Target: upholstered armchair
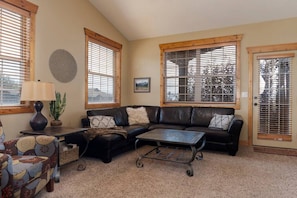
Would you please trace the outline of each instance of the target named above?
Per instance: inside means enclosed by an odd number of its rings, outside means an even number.
[[[45,186],[48,192],[52,192],[54,189],[54,185],[55,175],[57,171],[58,141],[55,137],[43,135],[33,136],[27,136],[7,141],[4,141],[5,137],[1,121],[0,124],[0,172],[1,170],[0,178],[1,186],[0,197],[4,198],[11,197],[15,197],[26,198],[33,197]]]

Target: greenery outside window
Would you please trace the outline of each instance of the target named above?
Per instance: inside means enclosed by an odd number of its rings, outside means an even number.
[[[88,108],[115,107],[120,106],[120,85],[121,53],[122,45],[109,39],[90,30],[85,27],[86,45],[86,80],[85,91],[86,89],[85,98],[85,107]]]
[[[0,75],[0,114],[18,113],[27,112],[32,112],[33,110],[32,106],[27,103],[20,103],[20,95],[22,83],[27,80],[33,80],[34,58],[35,16],[39,7],[27,1],[17,0],[4,0],[0,2]]]
[[[235,35],[231,36],[221,37],[174,43],[160,44],[161,54],[161,105],[167,106],[174,105],[188,105],[211,106],[224,106],[233,107],[239,110],[240,92],[240,42],[242,38],[242,35]]]

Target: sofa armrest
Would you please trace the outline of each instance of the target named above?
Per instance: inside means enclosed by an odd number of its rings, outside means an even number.
[[[90,122],[88,118],[86,117],[81,119],[81,123],[83,128],[89,128],[90,126]]]
[[[234,118],[232,120],[228,129],[228,133],[232,135],[233,136],[237,136],[239,137],[241,130],[241,129],[243,125],[243,119],[241,115],[234,115]]]

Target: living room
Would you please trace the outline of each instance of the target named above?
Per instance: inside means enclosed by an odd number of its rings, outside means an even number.
[[[240,69],[240,108],[236,109],[236,114],[240,114],[244,120],[244,124],[241,131],[240,140],[241,145],[251,145],[252,141],[249,126],[251,121],[250,106],[252,97],[249,92],[251,83],[248,48],[260,46],[265,46],[296,43],[297,25],[297,17],[288,18],[248,24],[219,28],[213,27],[212,29],[178,34],[133,40],[129,40],[122,35],[89,1],[81,0],[50,0],[46,1],[34,0],[29,0],[39,7],[36,15],[35,40],[35,80],[39,80],[54,83],[57,91],[62,93],[67,92],[67,106],[65,111],[61,117],[64,126],[77,127],[81,127],[81,119],[86,116],[85,99],[85,39],[84,28],[87,28],[116,42],[122,44],[121,71],[121,105],[160,105],[160,44],[210,38],[233,35],[242,34],[240,60],[241,64]],[[64,49],[71,53],[77,64],[77,72],[74,78],[66,84],[55,79],[51,73],[49,66],[49,59],[52,53],[58,49]],[[32,113],[21,113],[17,114],[2,114],[0,118],[5,130],[7,140],[20,136],[20,131],[30,128],[29,121],[32,117]],[[133,86],[134,78],[141,78],[144,77],[150,77],[150,92],[146,93],[136,93]],[[276,145],[283,148],[297,149],[296,138],[296,134],[293,134],[293,145],[287,146],[284,144],[274,143],[269,143],[271,146]],[[48,115],[48,105],[46,102],[42,113],[51,120]],[[293,102],[296,106],[296,90],[293,94]],[[292,126],[297,126],[293,121]]]

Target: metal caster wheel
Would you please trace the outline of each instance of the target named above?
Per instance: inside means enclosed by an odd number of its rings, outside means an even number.
[[[186,171],[186,172],[189,177],[192,177],[193,175],[193,171],[189,170]]]
[[[142,162],[141,163],[140,159],[137,159],[136,164],[137,168],[142,168],[144,166]]]

